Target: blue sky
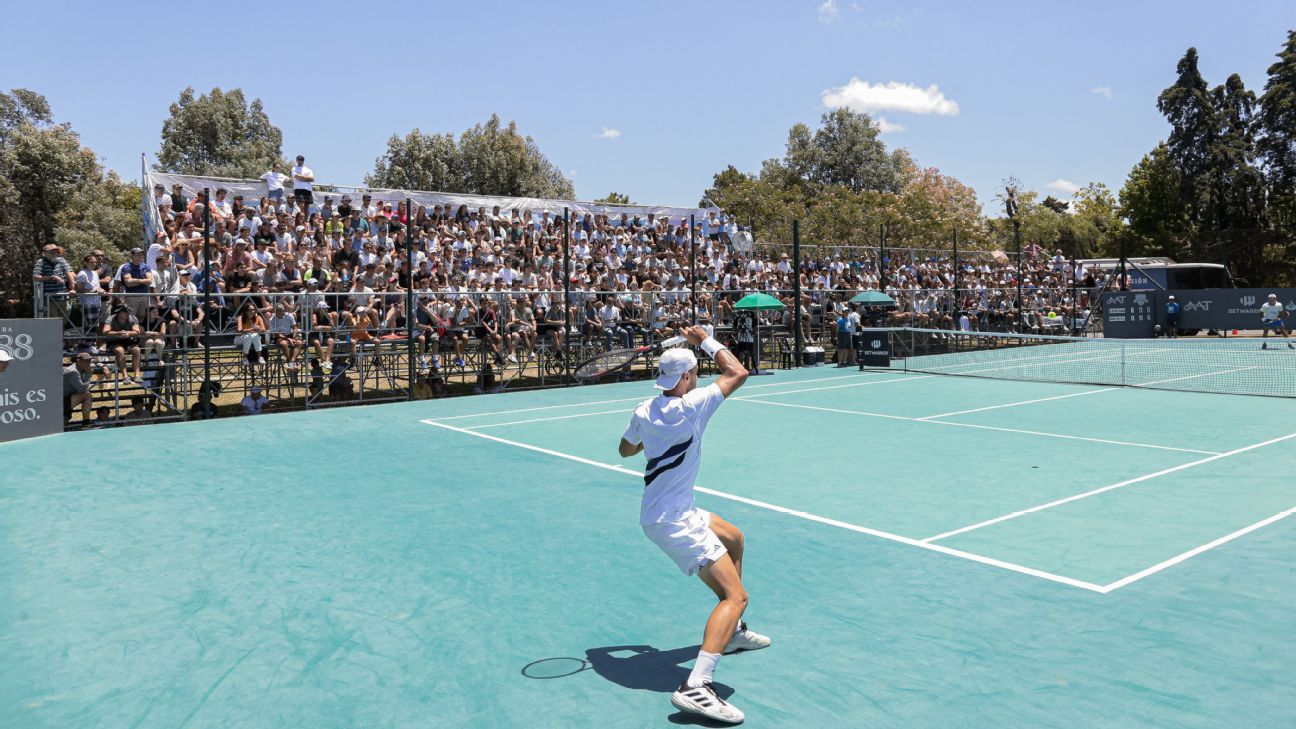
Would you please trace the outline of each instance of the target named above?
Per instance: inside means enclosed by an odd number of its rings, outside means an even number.
[[[1099,180],[1118,190],[1128,171],[1168,130],[1155,107],[1155,95],[1174,80],[1176,62],[1188,46],[1198,47],[1203,74],[1214,85],[1236,71],[1257,92],[1296,15],[1292,2],[885,2],[879,1],[506,3],[483,0],[472,3],[359,3],[127,4],[7,4],[6,42],[0,49],[0,88],[29,87],[48,96],[58,120],[69,121],[109,167],[137,179],[140,153],[155,154],[167,108],[183,88],[239,87],[263,101],[271,118],[283,131],[285,156],[303,153],[321,181],[358,185],[392,133],[460,131],[496,112],[534,137],[546,155],[572,178],[582,200],[616,190],[644,203],[692,205],[725,164],[755,172],[763,159],[781,155],[788,127],[799,121],[814,125],[828,102],[856,103],[904,129],[883,135],[889,145],[907,147],[922,166],[935,166],[975,187],[983,204],[993,205],[994,186],[1013,173],[1028,187],[1063,196],[1067,185]]]

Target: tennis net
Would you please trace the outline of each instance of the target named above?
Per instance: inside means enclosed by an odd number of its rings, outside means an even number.
[[[961,332],[907,328],[890,329],[892,366],[915,372],[1019,380],[1125,386],[1185,391],[1266,396],[1296,397],[1296,351],[1288,346],[1292,339],[1268,338],[1266,350],[1258,338],[1114,339],[1007,333]]]

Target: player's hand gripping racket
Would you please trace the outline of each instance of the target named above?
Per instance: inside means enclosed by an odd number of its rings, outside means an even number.
[[[593,382],[607,375],[623,371],[628,368],[641,356],[658,353],[663,350],[686,342],[687,338],[683,336],[674,336],[654,345],[632,348],[614,349],[596,356],[578,365],[573,372],[576,379],[586,382]]]

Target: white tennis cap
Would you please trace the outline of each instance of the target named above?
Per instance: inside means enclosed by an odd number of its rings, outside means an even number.
[[[654,384],[655,389],[670,390],[677,385],[684,374],[697,366],[697,358],[691,350],[684,348],[674,348],[665,351],[659,359],[658,368],[658,376]]]

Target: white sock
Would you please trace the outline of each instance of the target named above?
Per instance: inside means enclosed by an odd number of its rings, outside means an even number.
[[[687,685],[692,688],[696,688],[712,681],[713,674],[721,655],[701,650],[698,655],[693,669],[687,681]]]

